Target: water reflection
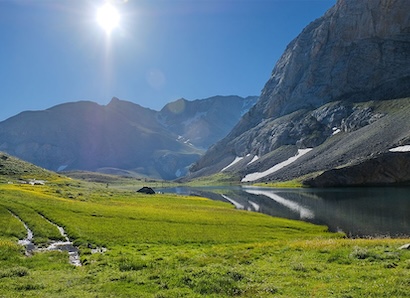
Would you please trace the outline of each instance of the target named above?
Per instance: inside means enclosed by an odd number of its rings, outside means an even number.
[[[398,237],[410,235],[410,188],[353,188],[331,189],[281,189],[246,187],[211,187],[195,188],[179,187],[175,188],[162,189],[160,191],[184,194],[199,195],[215,200],[225,201],[233,204],[236,208],[263,213],[274,216],[307,221],[317,224],[327,225],[331,231],[342,231],[351,237],[382,236]]]
[[[314,219],[314,212],[308,208],[305,207],[297,203],[279,196],[271,191],[255,189],[244,189],[247,193],[257,195],[262,195],[272,199],[273,200],[282,205],[299,214],[299,218],[303,220],[304,219]]]

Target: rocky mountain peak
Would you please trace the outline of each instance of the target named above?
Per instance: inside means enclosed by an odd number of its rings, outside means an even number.
[[[405,33],[409,33],[410,27],[409,28],[410,16],[407,10],[403,9],[408,1],[404,0],[371,0],[367,1],[347,0],[339,0],[332,10],[329,11],[327,15],[331,15],[330,29],[334,26],[343,26],[344,31],[339,37],[341,41],[350,41],[369,38],[387,38]]]
[[[338,0],[336,4],[320,18],[310,23],[288,46],[276,64],[269,79],[263,89],[259,100],[256,105],[245,114],[229,135],[214,146],[191,169],[194,175],[208,174],[220,170],[237,157],[258,156],[263,170],[271,163],[282,160],[275,152],[284,146],[293,146],[297,148],[316,147],[331,139],[336,132],[352,133],[372,124],[383,118],[388,122],[384,112],[380,113],[368,107],[363,103],[372,101],[374,106],[385,100],[410,97],[410,13],[410,0]],[[347,154],[337,159],[342,163],[348,161]],[[353,158],[362,158],[359,153]],[[321,156],[313,151],[311,155]],[[258,168],[253,163],[253,171]]]
[[[410,15],[408,11],[410,7],[410,2],[406,0],[372,0],[368,1],[346,0],[339,0],[336,5],[323,16],[307,26],[298,37],[291,42],[275,67],[270,78],[262,92],[260,103],[257,107],[258,111],[263,113],[261,118],[280,116],[305,107],[317,107],[327,102],[338,100],[348,100],[355,101],[367,99],[381,99],[403,97],[410,94],[410,26]]]

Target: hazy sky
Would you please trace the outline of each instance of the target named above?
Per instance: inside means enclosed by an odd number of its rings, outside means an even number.
[[[0,121],[26,110],[39,110],[48,108],[60,103],[81,100],[90,100],[106,105],[113,96],[157,110],[161,109],[166,103],[182,97],[190,100],[206,98],[216,95],[259,95],[275,64],[289,42],[299,34],[303,28],[335,4],[336,0],[114,0],[110,3],[120,12],[119,26],[108,35],[96,20],[97,10],[106,2],[94,0],[0,0],[0,67],[1,97]]]

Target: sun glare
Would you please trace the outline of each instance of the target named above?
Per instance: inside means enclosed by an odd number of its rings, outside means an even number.
[[[97,12],[97,21],[100,26],[104,29],[107,34],[110,34],[113,30],[119,26],[120,19],[120,15],[117,9],[113,6],[107,3],[100,7]]]

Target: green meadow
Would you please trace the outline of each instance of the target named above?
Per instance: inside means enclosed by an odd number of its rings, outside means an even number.
[[[404,244],[409,243],[410,239],[346,239],[343,234],[329,233],[326,227],[244,211],[235,210],[231,205],[202,198],[161,194],[145,195],[130,191],[107,188],[106,184],[93,183],[58,177],[44,185],[0,184],[0,297],[234,297],[410,297],[410,251],[397,249]],[[36,252],[31,256],[26,256],[24,248],[16,242],[25,237],[26,231],[23,225],[12,213],[22,219],[33,232],[36,246],[46,246],[50,241],[61,239],[59,231],[50,221],[63,227],[70,238],[79,249],[82,267],[69,264],[67,252],[51,251]],[[107,248],[104,252],[93,252],[93,248]]]

